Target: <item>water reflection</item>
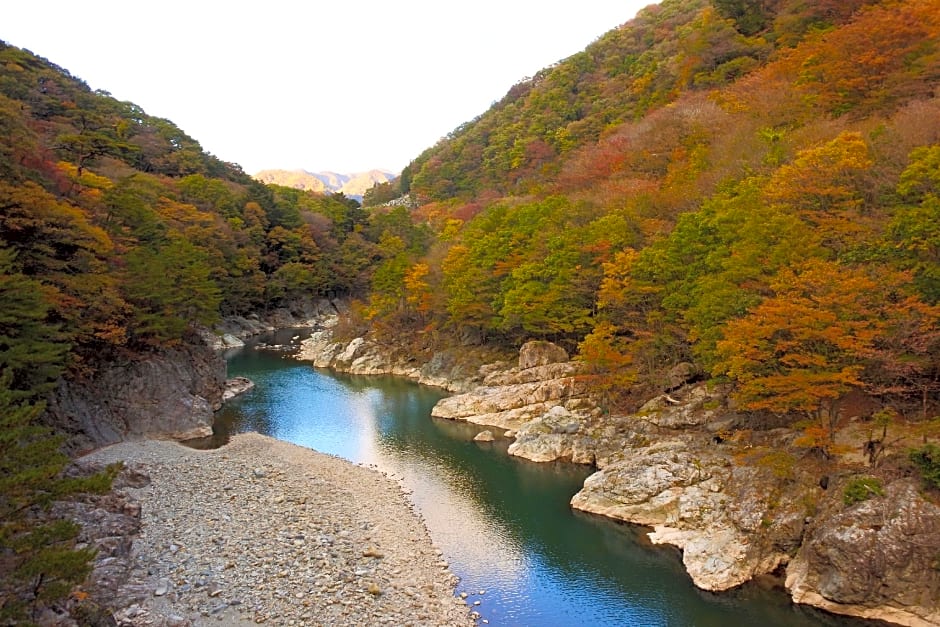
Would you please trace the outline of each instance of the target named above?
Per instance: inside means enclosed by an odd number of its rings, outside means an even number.
[[[227,405],[218,415],[216,444],[231,432],[254,430],[363,464],[371,464],[400,480],[427,524],[432,537],[462,581],[459,590],[470,592],[490,625],[697,625],[702,627],[759,624],[767,626],[864,624],[793,606],[782,592],[750,585],[730,594],[714,595],[693,588],[675,549],[651,546],[642,529],[571,511],[567,503],[589,472],[586,468],[565,464],[535,464],[506,455],[507,440],[479,444],[471,440],[481,427],[429,418],[430,410],[442,393],[396,379],[332,375],[283,359],[282,355],[246,350],[230,356],[229,376],[246,375],[257,383],[255,389]]]

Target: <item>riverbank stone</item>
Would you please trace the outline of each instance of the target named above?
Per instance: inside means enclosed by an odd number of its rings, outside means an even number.
[[[377,472],[337,458],[257,434],[239,434],[223,448],[208,451],[192,450],[174,442],[145,440],[121,443],[92,452],[77,463],[90,467],[120,461],[138,476],[148,476],[151,481],[119,486],[115,495],[140,502],[140,527],[119,575],[102,577],[115,569],[115,562],[100,552],[88,591],[109,602],[118,625],[186,625],[190,626],[267,624],[282,625],[368,625],[387,624],[423,626],[473,625],[466,607],[454,604],[457,578],[440,564],[440,556],[419,518],[395,481]]]

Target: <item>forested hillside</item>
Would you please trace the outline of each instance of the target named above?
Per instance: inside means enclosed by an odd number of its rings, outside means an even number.
[[[692,362],[702,375],[732,381],[745,408],[814,416],[833,413],[844,394],[858,389],[888,404],[916,405],[918,414],[934,411],[940,384],[940,98],[940,4],[936,0],[828,2],[664,0],[570,58],[514,86],[491,110],[461,127],[416,159],[402,175],[402,185],[421,206],[414,213],[438,234],[428,255],[388,260],[376,273],[369,314],[396,327],[447,329],[514,345],[528,338],[551,339],[578,350],[608,388],[622,392],[636,382],[658,387],[663,373],[679,362]]]
[[[339,195],[320,195],[255,182],[236,165],[215,158],[170,121],[148,115],[133,103],[119,102],[102,92],[92,92],[82,81],[26,51],[3,45],[0,49],[0,229],[4,237],[0,253],[7,282],[5,303],[24,299],[24,315],[9,318],[2,334],[11,340],[0,350],[0,367],[11,372],[15,389],[34,392],[65,366],[75,374],[119,350],[143,350],[182,341],[194,325],[209,325],[226,315],[262,312],[301,296],[358,293],[368,285],[370,267],[385,254],[380,243],[385,232],[412,231],[407,219],[369,215],[354,201]],[[57,341],[46,351],[29,344],[28,338]]]
[[[151,116],[132,103],[117,101],[30,52],[0,43],[0,352],[0,572],[0,623],[36,599],[69,592],[68,582],[80,580],[89,554],[69,551],[76,529],[56,521],[41,527],[26,522],[54,497],[85,486],[81,482],[53,480],[68,459],[57,451],[58,441],[37,424],[46,396],[59,378],[90,381],[102,366],[195,340],[197,327],[210,327],[224,316],[264,312],[303,297],[364,294],[374,265],[388,255],[387,238],[423,233],[404,212],[370,215],[342,194],[322,195],[255,182],[236,165],[219,161],[169,120]]]
[[[48,557],[45,567],[25,558],[51,538],[67,549],[75,529],[30,530],[22,516],[79,484],[51,480],[65,463],[46,431],[35,426],[44,397],[58,378],[87,378],[108,361],[184,343],[225,316],[263,312],[300,298],[342,294],[361,299],[356,311],[375,333],[393,340],[517,347],[527,339],[552,339],[580,357],[610,411],[630,407],[640,393],[665,389],[663,373],[684,362],[700,377],[730,384],[740,409],[806,422],[802,443],[830,458],[842,401],[853,392],[875,400],[884,421],[899,415],[924,422],[938,413],[940,365],[940,0],[663,0],[575,55],[513,86],[501,101],[417,157],[396,181],[366,193],[367,211],[354,200],[261,183],[208,153],[173,123],[90,87],[39,56],[0,42],[0,554],[0,569],[37,586],[29,593],[2,582],[3,601],[68,590],[49,586],[42,573],[59,572],[64,583],[78,579],[88,555]],[[920,450],[924,477],[937,476],[940,452],[929,444]],[[11,602],[0,609],[10,617],[20,608]],[[408,199],[382,205],[400,192]]]

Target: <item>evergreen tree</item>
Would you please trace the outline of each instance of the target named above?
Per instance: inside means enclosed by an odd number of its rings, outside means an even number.
[[[11,621],[15,624],[28,619],[40,605],[65,597],[74,585],[81,582],[89,572],[94,550],[74,548],[79,528],[74,522],[48,516],[48,506],[56,499],[80,492],[106,492],[109,488],[117,468],[86,478],[65,478],[60,475],[69,460],[60,450],[61,438],[52,436],[48,429],[36,422],[44,407],[41,403],[18,400],[19,394],[10,388],[13,377],[11,370],[4,370],[0,376],[0,569],[5,575],[0,580],[0,621]]]
[[[69,345],[61,341],[58,327],[47,321],[48,306],[42,284],[14,271],[15,254],[8,249],[0,247],[0,322],[0,573],[0,621],[19,621],[28,619],[39,604],[63,597],[87,574],[93,552],[87,549],[75,550],[74,543],[79,527],[73,522],[49,517],[47,509],[54,499],[78,492],[108,490],[115,470],[83,479],[63,478],[61,474],[69,459],[60,449],[62,441],[37,421],[45,406],[36,400],[49,389],[62,372]]]
[[[158,249],[143,247],[136,249],[127,255],[127,272],[126,289],[130,302],[134,305],[136,326],[134,332],[138,339],[148,343],[165,344],[180,341],[191,324],[196,323],[211,325],[217,318],[221,295],[217,285],[211,278],[207,253],[186,240],[179,238]]]
[[[49,305],[43,296],[44,289],[41,283],[15,271],[14,266],[16,253],[7,248],[0,247],[0,302],[4,303],[0,310],[0,369],[8,373],[8,386],[15,396],[23,397],[44,392],[61,372],[69,346],[61,340],[58,327],[47,322]]]

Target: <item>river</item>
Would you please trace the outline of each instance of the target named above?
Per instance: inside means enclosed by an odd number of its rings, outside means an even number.
[[[792,604],[781,590],[752,583],[730,592],[715,595],[694,588],[675,549],[650,545],[643,529],[572,511],[567,504],[591,470],[566,463],[536,464],[507,455],[508,440],[482,444],[471,440],[481,427],[430,418],[430,410],[444,393],[395,378],[345,376],[314,369],[278,352],[244,349],[228,354],[229,376],[247,376],[257,384],[253,390],[227,404],[216,416],[216,445],[232,432],[255,431],[376,468],[397,478],[424,519],[432,538],[461,580],[457,588],[491,626],[734,626],[868,625]]]

